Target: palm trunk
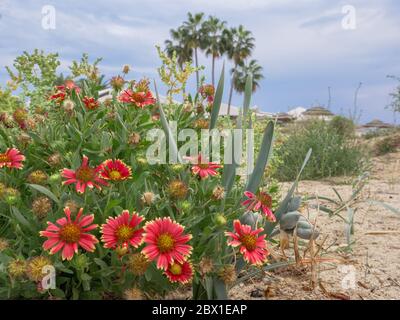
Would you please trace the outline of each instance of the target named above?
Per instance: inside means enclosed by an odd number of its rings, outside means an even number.
[[[197,47],[195,47],[195,58],[196,72],[196,76],[197,90],[199,90],[199,78],[198,63],[198,56]]]
[[[215,88],[215,73],[214,75],[215,71],[215,57],[213,54],[212,59],[212,84]]]
[[[235,64],[234,71],[232,74],[231,83],[230,91],[229,95],[228,106],[228,116],[230,116],[231,103],[232,99],[234,83],[234,80],[236,72],[237,64]]]

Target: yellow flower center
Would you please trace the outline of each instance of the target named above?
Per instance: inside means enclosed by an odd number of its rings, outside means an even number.
[[[202,169],[206,169],[209,168],[209,164],[207,163],[199,163],[196,165]]]
[[[95,172],[94,169],[87,167],[81,167],[76,171],[76,175],[77,179],[84,182],[88,182],[93,180],[95,176]]]
[[[165,253],[171,251],[174,247],[175,241],[172,236],[168,233],[162,233],[158,238],[158,242],[157,240],[158,247],[161,253]]]
[[[242,235],[240,239],[240,240],[247,250],[252,251],[255,249],[256,249],[256,243],[257,241],[256,236],[247,234],[249,235]]]
[[[73,223],[69,223],[62,227],[59,233],[60,238],[64,241],[68,243],[75,243],[79,241],[81,233],[80,227]]]
[[[139,92],[138,93],[134,92],[132,95],[132,97],[133,101],[137,103],[141,103],[145,101],[145,98],[143,94]]]
[[[260,192],[257,197],[257,198],[262,204],[263,205],[268,207],[269,208],[273,207],[272,206],[272,199],[270,195],[266,193],[262,192]]]
[[[5,163],[10,162],[10,158],[7,154],[3,153],[0,153],[0,163]]]
[[[178,275],[182,274],[182,266],[178,264],[174,263],[170,266],[170,267],[169,271],[174,275]]]
[[[124,242],[128,241],[132,236],[134,231],[133,228],[132,228],[127,225],[121,225],[116,231],[116,235],[119,241]]]
[[[110,171],[109,175],[112,181],[113,180],[117,180],[121,179],[121,174],[120,172],[116,170],[111,170],[113,171]]]

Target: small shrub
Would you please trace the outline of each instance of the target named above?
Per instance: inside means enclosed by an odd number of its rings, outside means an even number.
[[[335,132],[339,135],[343,136],[344,137],[353,137],[355,133],[355,126],[354,122],[350,119],[343,116],[336,116],[332,118],[332,119],[329,123],[329,127]]]
[[[316,179],[326,177],[357,174],[361,171],[363,163],[364,153],[361,146],[354,143],[354,140],[348,136],[338,132],[336,128],[329,123],[322,121],[312,121],[293,125],[291,133],[287,136],[280,149],[276,150],[277,155],[281,160],[283,164],[276,169],[275,177],[282,181],[287,181],[296,178],[297,171],[296,170],[302,162],[301,155],[305,153],[309,148],[313,148],[313,154],[308,164],[303,173],[304,179]]]
[[[383,155],[389,153],[395,152],[398,147],[400,147],[400,136],[388,136],[376,142],[375,147],[375,151],[376,155]]]

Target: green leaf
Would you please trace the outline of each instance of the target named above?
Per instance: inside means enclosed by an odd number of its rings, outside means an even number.
[[[12,209],[13,216],[14,216],[19,223],[29,229],[30,231],[35,232],[35,231],[32,225],[21,213],[17,208],[13,206]]]
[[[252,174],[249,179],[249,181],[246,187],[246,191],[249,191],[255,193],[258,189],[266,167],[272,151],[274,132],[274,124],[271,120],[265,129],[261,147],[256,163],[254,170]]]
[[[223,65],[223,66],[220,78],[218,83],[217,88],[214,99],[211,115],[209,127],[210,130],[214,129],[217,123],[217,121],[219,113],[222,100],[224,85],[224,75],[225,65]]]
[[[94,258],[94,262],[99,266],[100,266],[101,269],[107,269],[108,267],[106,263],[102,260],[98,258]]]
[[[160,112],[160,117],[163,129],[168,138],[168,145],[170,149],[170,154],[171,156],[171,153],[173,158],[178,160],[179,164],[183,162],[180,154],[177,147],[176,142],[171,129],[169,125],[160,101],[156,83],[154,80],[154,84],[156,95],[157,101],[156,103],[158,108]]]
[[[26,184],[30,187],[34,189],[47,196],[55,202],[56,202],[58,206],[61,206],[60,201],[51,191],[44,187],[40,185],[34,184]]]

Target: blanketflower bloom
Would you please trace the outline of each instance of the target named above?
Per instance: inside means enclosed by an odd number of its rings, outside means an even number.
[[[105,161],[104,161],[102,165],[102,169],[100,172],[101,177],[104,179],[114,181],[122,181],[128,179],[131,175],[131,168],[124,163],[123,161],[118,159],[114,160],[109,159]]]
[[[78,94],[80,92],[80,88],[75,84],[73,80],[66,80],[64,84],[65,85],[56,86],[56,93],[49,97],[50,100],[54,100],[57,104],[61,104],[65,99],[67,95],[73,91]]]
[[[267,219],[273,222],[277,221],[271,209],[272,205],[272,200],[271,196],[267,193],[261,191],[256,194],[253,193],[249,191],[245,191],[244,194],[248,199],[243,202],[242,205],[246,207],[248,210],[256,212],[261,211],[266,215]]]
[[[64,84],[64,86],[58,86],[58,89],[61,90],[66,91],[70,91],[74,90],[77,94],[78,93],[80,92],[80,88],[77,86],[73,80],[66,80]]]
[[[139,108],[142,108],[148,105],[153,105],[156,101],[151,92],[152,91],[142,92],[134,92],[130,89],[126,89],[120,94],[119,99],[121,102],[125,103],[132,104]]]
[[[124,210],[121,214],[116,217],[110,217],[106,220],[106,224],[103,224],[101,228],[102,237],[101,238],[104,243],[104,247],[114,249],[118,246],[127,247],[130,245],[136,249],[142,242],[143,228],[139,227],[140,223],[145,219],[133,211],[132,216],[131,216],[128,210]]]
[[[254,230],[252,230],[251,226],[247,225],[242,225],[238,219],[233,222],[234,230],[236,232],[225,232],[226,236],[231,238],[231,240],[228,240],[228,245],[235,247],[240,247],[239,251],[243,256],[245,261],[251,264],[258,265],[263,264],[269,254],[265,238],[266,236],[265,234],[260,236],[258,235],[265,229],[261,228]]]
[[[215,89],[213,85],[211,84],[207,84],[200,87],[199,92],[204,99],[207,99],[207,102],[211,104],[213,103],[214,99]]]
[[[89,233],[88,232],[97,228],[97,224],[92,224],[94,219],[94,215],[82,215],[83,211],[83,208],[80,209],[74,221],[71,218],[71,214],[70,209],[67,207],[63,209],[66,216],[57,220],[55,224],[51,222],[47,222],[48,226],[45,230],[40,232],[40,236],[49,238],[43,244],[43,248],[46,250],[50,250],[50,254],[54,254],[62,249],[62,253],[61,255],[63,260],[71,260],[78,251],[79,246],[85,250],[91,252],[95,251],[95,245],[98,241],[95,236]]]
[[[93,168],[88,165],[88,157],[84,155],[81,166],[77,170],[73,170],[64,168],[62,171],[62,178],[68,179],[62,183],[65,185],[76,183],[76,192],[83,194],[87,187],[91,188],[95,187],[101,190],[101,185],[108,186],[107,182],[100,177],[100,172],[102,169],[102,165],[96,166],[98,167]]]
[[[193,276],[193,268],[191,263],[187,261],[185,261],[182,263],[174,262],[170,265],[169,265],[167,269],[164,273],[171,282],[178,282],[184,284],[190,282]]]
[[[157,268],[162,269],[166,271],[173,262],[183,263],[191,253],[192,247],[186,243],[193,237],[189,234],[184,234],[184,227],[181,225],[173,221],[168,217],[158,218],[147,223],[144,228],[145,232],[143,240],[146,245],[142,252],[151,261],[157,260]]]
[[[21,154],[19,150],[15,148],[8,148],[5,153],[0,153],[0,168],[5,167],[18,169],[22,169],[23,168],[23,164],[21,163],[25,160],[25,156]]]
[[[198,159],[191,157],[187,157],[185,158],[191,160],[194,164],[191,169],[193,174],[198,175],[201,179],[205,179],[209,176],[214,176],[218,174],[216,170],[217,169],[223,167],[213,162],[204,162],[204,160],[201,154],[199,154],[197,158]]]
[[[61,91],[57,91],[56,93],[50,96],[49,100],[53,100],[54,101],[58,104],[60,104],[64,101],[66,97],[66,93]]]
[[[85,105],[85,107],[89,110],[94,110],[98,108],[100,104],[99,103],[95,98],[91,97],[89,97],[85,96],[82,100],[82,101]]]

